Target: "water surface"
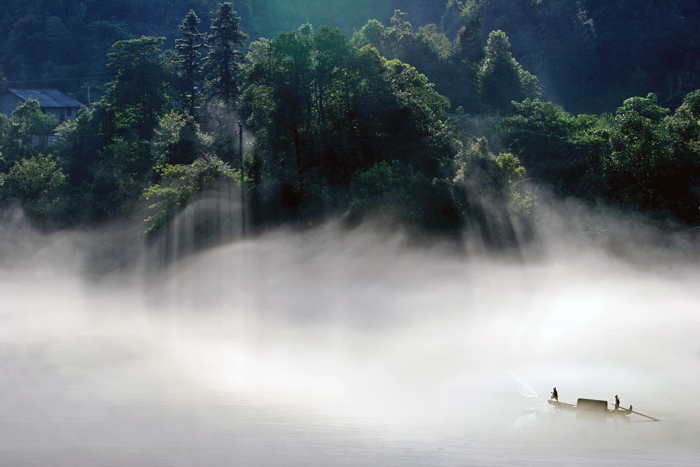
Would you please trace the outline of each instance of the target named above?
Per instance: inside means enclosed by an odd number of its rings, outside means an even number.
[[[402,237],[366,232],[343,233],[330,227],[304,233],[279,233],[233,243],[184,259],[159,272],[143,267],[126,276],[95,280],[81,270],[80,242],[49,245],[20,267],[15,263],[0,271],[0,466],[373,465],[696,465],[700,450],[700,296],[698,268],[686,265],[670,268],[640,268],[589,247],[568,255],[557,249],[533,261],[492,260],[455,254],[440,248],[410,248]],[[619,393],[623,405],[662,420],[659,424],[635,416],[628,422],[609,419],[582,420],[571,413],[558,411],[545,403],[555,385],[562,401],[575,403],[577,397],[611,400]]]

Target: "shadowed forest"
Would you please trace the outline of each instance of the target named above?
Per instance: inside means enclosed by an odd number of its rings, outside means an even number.
[[[74,121],[60,122],[42,112],[36,100],[23,101],[11,115],[0,115],[0,208],[5,218],[21,208],[33,226],[48,231],[136,218],[149,241],[170,235],[174,218],[206,199],[235,201],[243,208],[245,227],[254,231],[283,224],[306,225],[340,215],[349,226],[371,216],[418,233],[447,238],[477,235],[487,247],[499,250],[534,239],[535,207],[552,199],[576,199],[594,209],[628,213],[662,227],[691,232],[700,227],[700,8],[696,1],[503,0],[395,1],[245,0],[226,4],[210,0],[6,0],[0,22],[0,93],[8,89],[58,89],[85,104]],[[225,240],[229,211],[195,208],[191,239],[203,247]],[[37,136],[58,135],[55,144],[37,142]],[[591,221],[591,233],[600,234],[606,227]]]

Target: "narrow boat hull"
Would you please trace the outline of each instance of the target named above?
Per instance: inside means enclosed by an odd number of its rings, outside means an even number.
[[[549,404],[559,409],[573,411],[578,415],[588,416],[592,417],[601,416],[616,418],[626,418],[632,413],[627,409],[619,408],[618,410],[612,409],[607,409],[607,402],[603,401],[594,401],[597,402],[603,402],[604,405],[599,403],[595,404],[586,403],[590,400],[579,399],[577,405],[561,402],[554,400],[548,400]]]

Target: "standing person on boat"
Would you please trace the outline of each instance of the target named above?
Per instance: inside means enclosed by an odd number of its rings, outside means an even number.
[[[551,395],[550,400],[554,399],[555,400],[558,402],[558,395],[556,387],[554,387]]]
[[[615,406],[614,410],[618,410],[619,409],[620,401],[617,394],[616,396],[615,394]]]

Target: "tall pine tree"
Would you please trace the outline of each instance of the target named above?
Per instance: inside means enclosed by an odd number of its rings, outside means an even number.
[[[243,47],[248,36],[240,30],[240,20],[233,8],[231,3],[227,2],[220,5],[212,22],[211,31],[207,36],[206,41],[209,47],[209,52],[204,60],[204,70],[207,80],[207,92],[210,98],[220,99],[225,105],[232,107],[237,97],[242,80],[242,63],[245,55],[239,50],[235,50],[234,46]]]
[[[204,47],[204,42],[205,34],[199,32],[198,27],[201,21],[192,9],[191,9],[179,27],[182,31],[182,38],[176,40],[176,48],[181,58],[180,64],[182,69],[183,79],[183,86],[184,100],[186,104],[189,115],[195,116],[196,109],[199,98],[199,92],[197,84],[201,74],[200,57],[201,56],[200,49]]]

